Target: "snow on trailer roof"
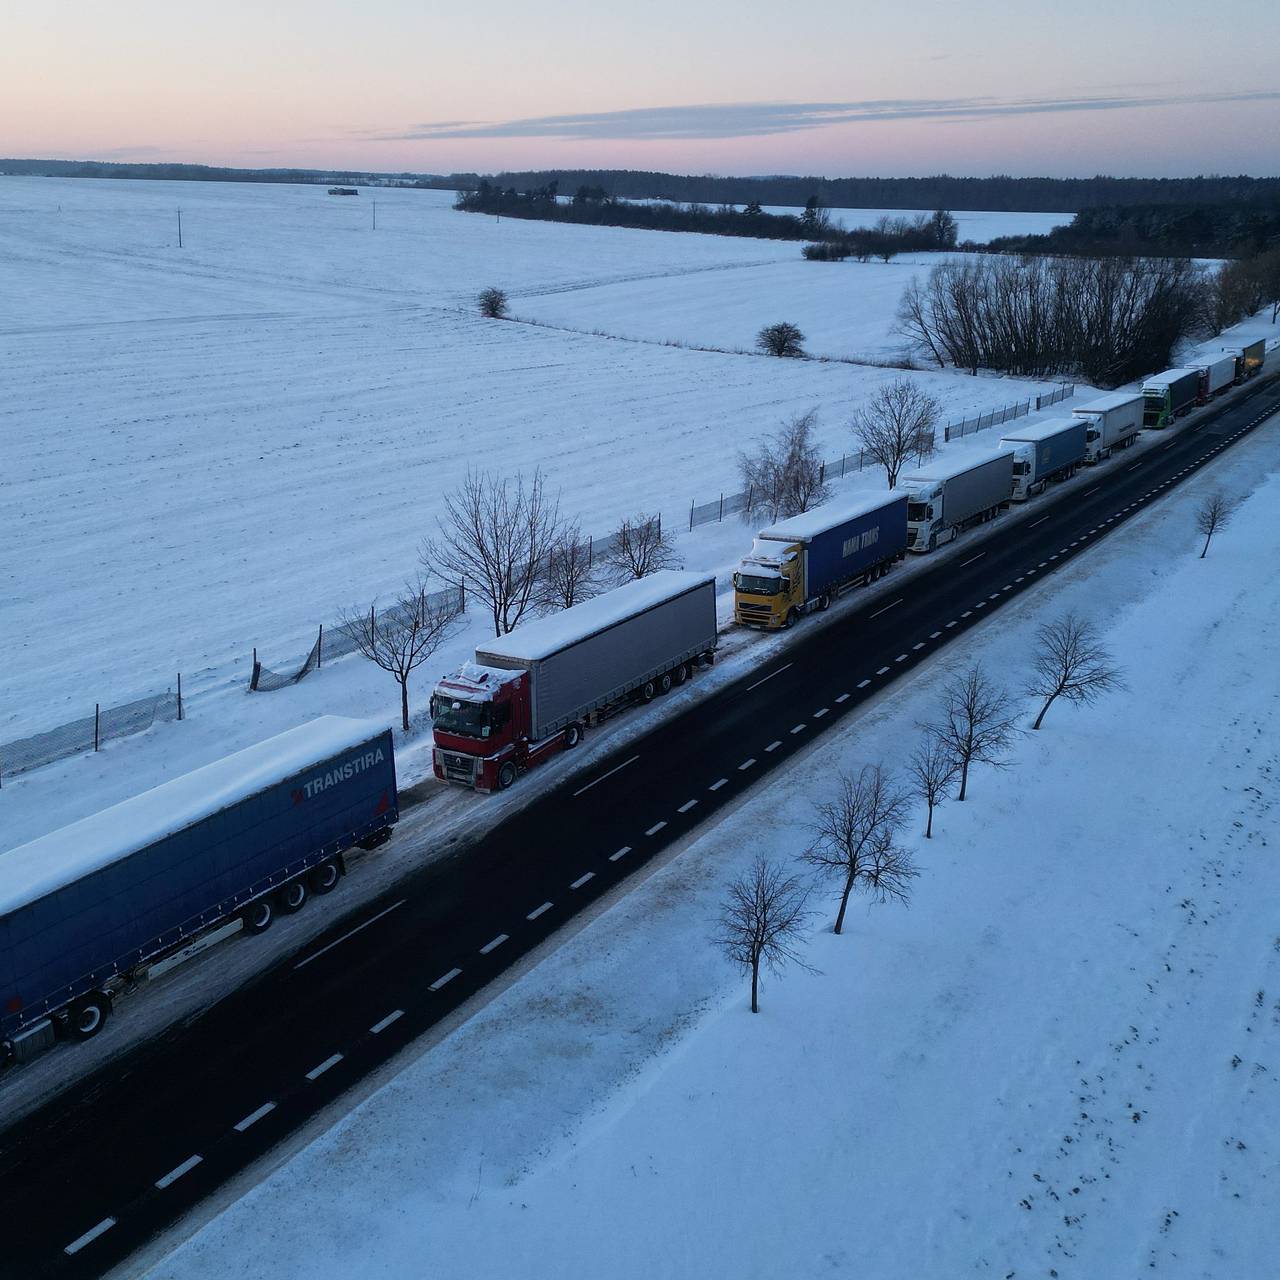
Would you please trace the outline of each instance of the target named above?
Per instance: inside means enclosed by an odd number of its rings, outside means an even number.
[[[914,472],[899,481],[899,487],[903,488],[914,483],[931,483],[952,478],[976,467],[1003,458],[1013,459],[1013,450],[1006,448],[986,448],[959,451],[937,460],[937,465]]]
[[[667,570],[660,570],[644,578],[633,581],[555,614],[518,627],[513,632],[477,647],[475,660],[482,665],[486,659],[497,657],[515,661],[530,662],[545,658],[571,645],[638,615],[657,605],[715,581],[715,574]]]
[[[1134,391],[1118,391],[1101,397],[1073,409],[1073,414],[1102,413],[1122,407],[1142,398],[1141,393]]]
[[[383,722],[324,716],[232,754],[0,855],[0,917],[9,913],[226,808],[244,798],[305,771],[310,766],[370,741],[388,730]]]
[[[1190,376],[1198,376],[1198,370],[1191,368],[1174,368],[1152,376],[1144,380],[1143,387],[1153,386],[1167,387]]]
[[[1049,439],[1068,430],[1081,431],[1088,426],[1075,417],[1061,417],[1016,429],[1002,439],[1022,443],[1032,443]]]
[[[783,520],[761,531],[756,537],[770,540],[787,541],[798,541],[814,537],[838,525],[905,500],[906,494],[895,491],[873,495],[860,495],[841,502],[828,502],[811,510]]]

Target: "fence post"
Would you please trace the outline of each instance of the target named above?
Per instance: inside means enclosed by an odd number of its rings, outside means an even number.
[[[100,704],[95,703],[95,709],[94,750],[96,753],[99,749]]]
[[[660,511],[657,515],[657,533],[659,540],[661,540],[662,534],[662,517]]]
[[[181,722],[184,718],[184,712],[182,694],[181,675],[180,671],[177,675],[177,719]]]
[[[845,476],[845,465],[846,461],[845,456],[842,452],[841,465],[841,478],[843,479]]]
[[[825,462],[820,462],[819,479],[819,484],[825,483]]]
[[[689,519],[689,532],[692,532],[694,519],[695,500],[691,500]]]
[[[319,631],[317,643],[317,670],[322,666],[323,625],[319,624]]]
[[[721,492],[719,500],[719,514],[718,521],[722,522],[723,520],[724,496]]]

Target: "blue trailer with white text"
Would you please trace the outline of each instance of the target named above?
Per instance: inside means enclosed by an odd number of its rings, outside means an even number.
[[[118,994],[144,976],[148,966],[192,944],[200,935],[238,918],[250,934],[269,928],[277,911],[296,912],[314,895],[334,889],[345,871],[345,854],[354,846],[373,849],[387,838],[399,815],[391,733],[380,725],[330,716],[297,727],[0,855],[0,1059],[27,1060],[59,1035],[85,1040],[100,1031]]]

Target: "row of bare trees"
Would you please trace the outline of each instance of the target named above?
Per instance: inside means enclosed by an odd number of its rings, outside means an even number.
[[[898,313],[898,331],[943,367],[949,365],[974,373],[983,368],[1029,377],[1063,374],[1077,375],[1098,386],[1112,387],[1169,365],[1176,345],[1202,327],[1205,286],[1202,270],[1183,258],[1021,258],[983,255],[937,264],[924,282],[913,280],[905,289]]]
[[[409,682],[413,672],[435,653],[456,626],[468,597],[479,600],[490,615],[495,635],[507,634],[528,616],[570,607],[611,586],[679,565],[674,541],[658,515],[640,514],[623,520],[598,552],[576,523],[562,517],[558,495],[550,493],[540,469],[529,477],[470,470],[459,487],[446,496],[435,534],[421,546],[419,571],[405,585],[390,606],[379,611],[377,605],[344,611],[340,624],[358,652],[395,678],[400,694],[402,729],[409,730]],[[429,589],[431,581],[444,584],[445,591]]]
[[[1205,322],[1210,333],[1215,337],[1226,328],[1254,314],[1267,305],[1271,306],[1271,322],[1275,325],[1280,314],[1280,246],[1250,257],[1226,262],[1210,277],[1206,298]]]
[[[864,766],[858,773],[839,776],[834,798],[818,805],[802,860],[812,871],[808,879],[760,856],[729,888],[712,942],[751,978],[751,1012],[758,1012],[761,970],[777,973],[790,964],[812,971],[803,956],[802,942],[814,914],[809,907],[814,890],[823,882],[834,885],[837,905],[833,933],[842,934],[851,898],[859,894],[869,903],[909,903],[912,885],[920,870],[902,835],[915,803],[922,803],[926,812],[925,838],[932,839],[935,809],[946,800],[967,801],[971,769],[978,763],[1004,769],[1020,730],[1015,700],[1009,691],[992,680],[979,664],[946,680],[937,717],[920,725],[923,739],[908,761],[905,780],[900,781],[881,764]],[[1040,626],[1025,691],[1040,706],[1030,729],[1040,730],[1051,707],[1060,700],[1084,706],[1123,686],[1123,675],[1092,623],[1070,613]]]

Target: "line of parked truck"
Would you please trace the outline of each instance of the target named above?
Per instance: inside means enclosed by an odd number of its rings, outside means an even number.
[[[399,808],[391,732],[379,725],[326,716],[209,765],[0,856],[0,1061],[26,1061],[58,1038],[89,1039],[102,1029],[116,999],[233,928],[255,933],[338,887],[355,850],[375,848],[390,836]],[[922,466],[890,492],[833,502],[761,529],[734,576],[735,618],[740,625],[776,630],[829,605],[844,591],[875,581],[910,552],[927,553],[977,523],[1133,443],[1143,425],[1159,426],[1225,389],[1262,368],[1263,343],[1147,380],[1141,394],[1115,393],[1079,407],[1068,417],[1012,430],[995,449],[967,450]],[[526,769],[581,742],[586,730],[631,704],[650,702],[714,662],[718,642],[715,575],[665,570],[634,581],[478,647],[473,661],[438,682],[431,697],[434,776],[484,792],[504,790]]]

